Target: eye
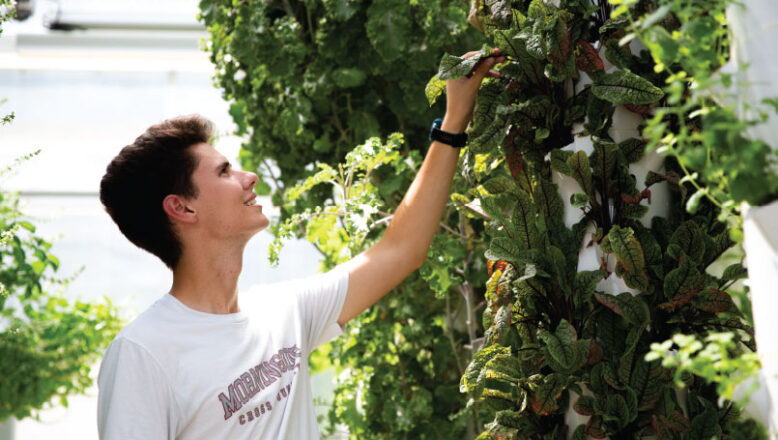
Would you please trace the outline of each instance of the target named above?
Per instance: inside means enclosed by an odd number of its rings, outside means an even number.
[[[230,165],[228,164],[227,164],[221,169],[219,174],[222,175],[228,174],[229,172]]]

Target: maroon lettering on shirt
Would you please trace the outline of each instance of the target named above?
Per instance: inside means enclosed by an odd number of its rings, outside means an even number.
[[[297,359],[302,357],[302,350],[295,345],[279,349],[277,353],[272,355],[269,360],[263,361],[243,372],[228,385],[226,392],[219,393],[218,398],[224,412],[224,420],[228,419],[239,410],[256,394],[281,378],[282,373],[292,371],[300,366]]]

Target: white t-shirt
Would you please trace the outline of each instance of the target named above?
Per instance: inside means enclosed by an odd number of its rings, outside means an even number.
[[[348,271],[336,269],[327,273],[300,280],[253,287],[239,296],[240,312],[232,314],[210,314],[191,309],[167,293],[120,332],[105,353],[98,378],[98,430],[102,440],[213,439],[319,439],[309,376],[307,359],[313,349],[343,332],[337,321],[345,300],[348,282]]]

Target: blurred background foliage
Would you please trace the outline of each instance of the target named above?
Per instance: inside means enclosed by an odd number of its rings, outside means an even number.
[[[92,384],[91,367],[100,357],[103,350],[113,338],[121,325],[116,308],[106,299],[99,302],[70,301],[64,297],[63,292],[69,280],[55,276],[60,262],[50,251],[51,242],[37,235],[35,224],[19,210],[18,194],[0,190],[0,286],[0,377],[3,381],[0,390],[0,421],[13,417],[20,419],[31,415],[48,404],[59,404],[67,406],[67,397],[74,393],[82,393]],[[11,0],[0,0],[0,26],[14,15]],[[21,163],[33,158],[38,152],[23,157],[0,171],[0,177],[17,168]],[[14,113],[8,113],[0,117],[0,127],[14,120]]]

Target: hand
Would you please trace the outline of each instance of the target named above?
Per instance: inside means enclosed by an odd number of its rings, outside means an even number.
[[[454,80],[448,80],[446,84],[447,108],[441,130],[453,133],[463,133],[472,118],[475,102],[481,83],[485,77],[500,78],[499,72],[490,69],[496,64],[504,62],[506,58],[500,55],[499,49],[495,48],[491,56],[481,59],[467,76]],[[462,58],[468,58],[480,53],[475,51],[464,54]]]

